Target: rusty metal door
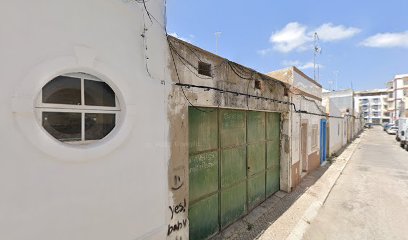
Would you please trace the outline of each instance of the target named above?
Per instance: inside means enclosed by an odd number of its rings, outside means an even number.
[[[266,176],[266,196],[269,197],[274,193],[280,190],[280,113],[266,113],[266,139],[267,151],[266,156],[267,160],[266,165],[267,163]]]
[[[218,111],[204,112],[193,109],[189,109],[189,223],[190,239],[205,239],[219,231],[219,167],[218,134]]]
[[[221,163],[221,187],[220,205],[221,210],[220,215],[220,223],[222,228],[232,223],[245,214],[247,210],[246,201],[246,129],[246,115],[245,111],[230,110],[222,109],[219,114],[220,141]]]
[[[248,160],[248,206],[250,209],[254,207],[264,200],[266,196],[265,193],[265,186],[266,182],[265,180],[266,158],[266,124],[265,113],[261,112],[248,112],[247,120],[248,124],[247,130],[248,134],[247,144],[248,154],[247,158]]]
[[[207,239],[237,220],[263,201],[268,196],[279,190],[280,171],[279,167],[280,157],[280,114],[248,111],[222,109],[218,110],[206,109],[206,113],[190,107],[189,112],[189,188],[190,194],[189,207],[190,239]]]

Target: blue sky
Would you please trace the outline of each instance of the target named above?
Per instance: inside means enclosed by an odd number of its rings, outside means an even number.
[[[385,87],[385,83],[393,78],[397,74],[408,73],[408,0],[377,0],[373,1],[363,0],[306,0],[283,0],[279,1],[265,0],[244,1],[240,0],[208,0],[204,1],[184,0],[167,0],[168,32],[211,52],[215,52],[216,45],[215,32],[222,32],[219,42],[218,54],[229,59],[264,73],[283,68],[289,65],[294,65],[303,69],[306,74],[313,77],[313,33],[317,32],[320,39],[319,44],[323,52],[318,57],[318,63],[322,65],[320,71],[320,81],[324,87],[331,89],[336,88],[336,78],[338,89],[349,88],[352,83],[354,90],[361,90]]]

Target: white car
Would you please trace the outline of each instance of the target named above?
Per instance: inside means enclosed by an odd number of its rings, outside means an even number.
[[[389,134],[394,135],[396,135],[398,131],[398,127],[392,126],[394,127],[389,128],[386,132]]]

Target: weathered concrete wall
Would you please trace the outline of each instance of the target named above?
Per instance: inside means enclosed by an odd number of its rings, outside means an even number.
[[[170,126],[169,143],[170,141],[170,160],[168,168],[169,184],[169,206],[173,208],[181,204],[184,211],[168,216],[170,221],[168,235],[168,239],[188,239],[188,224],[184,226],[188,218],[188,206],[183,204],[189,202],[189,163],[188,132],[189,128],[188,121],[188,110],[190,103],[198,107],[213,107],[247,110],[281,112],[281,190],[290,192],[290,142],[288,105],[276,103],[254,98],[249,98],[232,94],[193,88],[182,88],[174,85],[169,89],[168,110],[168,118]],[[226,60],[189,44],[170,37],[170,41],[176,51],[173,55],[177,68],[178,76],[173,64],[173,57],[169,58],[169,66],[172,70],[172,78],[173,84],[180,82],[187,84],[201,85],[271,98],[288,101],[282,83],[273,80],[263,81],[258,74],[253,75],[251,80],[242,79],[234,73]],[[197,73],[197,65],[199,60],[211,64],[213,73],[211,78]],[[255,87],[255,80],[260,80],[260,90]],[[174,232],[174,225],[183,226]],[[249,71],[241,74],[247,75]],[[193,66],[188,65],[189,61]]]
[[[319,157],[320,155],[320,121],[323,117],[314,115],[298,113],[293,113],[293,117],[292,142],[293,146],[299,146],[298,148],[292,147],[292,159],[301,160],[301,153],[300,149],[301,143],[301,126],[298,122],[302,123],[307,123],[308,128],[307,131],[307,166],[303,166],[302,160],[300,163],[300,169],[305,169],[308,171],[314,170],[319,165],[320,161]],[[319,106],[322,106],[320,102],[314,99],[306,98],[310,100],[307,100],[295,94],[293,98],[292,98],[298,109],[304,110],[313,113],[321,113],[318,107],[311,101],[315,101]],[[314,127],[316,130],[315,132],[316,136],[313,135],[313,131]],[[315,136],[315,142],[312,140]]]
[[[293,67],[293,87],[294,87],[301,90],[306,93],[318,98],[322,99],[322,86],[296,68]]]
[[[166,237],[168,206],[167,188],[166,109],[163,81],[167,59],[167,47],[165,35],[158,23],[150,24],[142,6],[133,1],[89,0],[33,0],[29,1],[0,1],[0,80],[2,84],[0,91],[0,143],[0,186],[0,239],[24,240],[29,239],[57,240],[88,239],[108,240],[117,239],[162,239]],[[121,109],[120,120],[111,134],[100,142],[84,146],[74,146],[59,142],[46,133],[36,116],[34,106],[43,86],[56,76],[73,72],[84,72],[94,75],[107,82],[116,92]],[[164,1],[147,1],[147,7],[157,20],[164,24]],[[148,29],[145,40],[140,36],[144,31],[144,21]],[[149,58],[148,65],[151,76],[146,71],[146,54]]]
[[[329,132],[329,156],[330,156],[337,152],[347,143],[344,139],[346,139],[346,134],[345,136],[346,131],[344,129],[346,125],[345,124],[345,120],[341,118],[329,118],[330,129]],[[330,98],[326,98],[324,102],[328,113],[333,116],[342,116],[342,114],[340,110],[335,106],[333,102],[330,102]]]
[[[291,172],[292,188],[296,186],[299,182],[302,171],[302,169],[312,170],[320,165],[320,121],[323,117],[308,114],[296,113],[292,107],[290,115],[291,119],[290,134],[291,132],[291,157],[292,161]],[[268,75],[276,78],[283,82],[290,84],[291,88],[291,100],[296,106],[296,110],[302,110],[314,113],[322,113],[323,106],[321,104],[322,89],[321,86],[295,67],[291,67],[289,68],[268,73]],[[304,164],[301,160],[301,123],[307,123],[307,149],[306,154],[307,158],[306,162],[307,166],[303,166]],[[316,145],[312,145],[313,129],[317,127]]]

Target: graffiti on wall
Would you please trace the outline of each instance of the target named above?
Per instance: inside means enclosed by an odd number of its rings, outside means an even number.
[[[188,209],[187,208],[188,202],[185,196],[180,196],[180,193],[184,193],[184,189],[186,185],[185,182],[185,167],[184,166],[177,168],[173,169],[172,174],[169,180],[169,186],[171,190],[174,194],[178,195],[178,200],[174,199],[175,204],[168,207],[170,214],[170,219],[167,230],[167,239],[175,240],[179,240],[188,239],[188,218],[187,213]],[[178,192],[178,194],[175,193]]]
[[[174,191],[176,191],[180,189],[184,186],[184,167],[179,169],[173,170],[173,176],[171,180],[170,178],[171,189]]]
[[[169,209],[171,213],[171,222],[168,226],[167,236],[168,235],[169,236],[173,233],[177,232],[184,228],[187,228],[188,219],[187,218],[183,218],[187,209],[187,202],[185,198],[184,201],[178,204],[173,206],[169,206]],[[180,219],[177,218],[178,215],[181,215],[182,218]],[[181,240],[181,237],[176,237],[176,239],[180,239]]]

